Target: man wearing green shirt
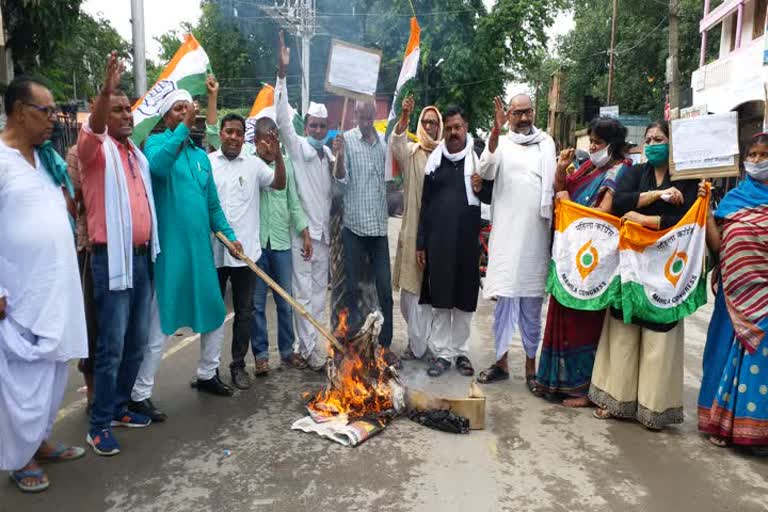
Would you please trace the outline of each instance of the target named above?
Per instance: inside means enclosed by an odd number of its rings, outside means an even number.
[[[292,256],[291,241],[294,235],[302,239],[302,257],[308,261],[312,255],[312,245],[308,229],[308,221],[298,196],[293,167],[289,158],[284,154],[287,182],[284,190],[262,189],[260,200],[260,234],[262,253],[257,264],[285,290],[292,295]],[[255,359],[255,376],[266,376],[269,370],[268,355],[268,337],[265,311],[268,285],[262,280],[256,279],[253,295],[253,319],[251,333],[251,346]],[[273,294],[277,311],[278,323],[278,348],[283,365],[304,370],[308,365],[294,350],[295,338],[291,306],[277,294]],[[277,155],[270,154],[267,145],[259,144],[259,140],[264,140],[277,131],[277,124],[268,117],[256,119],[255,140],[246,141],[243,151],[253,155],[257,155],[272,168]],[[206,135],[208,144],[215,148],[221,147],[216,108],[209,108],[216,103],[216,97],[209,94],[209,107],[206,122]],[[243,365],[249,347],[235,343],[233,338],[232,355],[232,365]]]

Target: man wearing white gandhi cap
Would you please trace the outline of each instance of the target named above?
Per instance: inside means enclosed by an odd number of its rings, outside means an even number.
[[[194,332],[201,333],[201,352],[195,384],[198,390],[229,397],[233,390],[219,379],[218,370],[221,348],[224,336],[223,325],[226,309],[219,289],[211,242],[211,232],[222,231],[239,251],[243,251],[222,210],[207,154],[190,142],[190,130],[194,123],[196,112],[189,92],[179,89],[167,95],[159,107],[167,130],[148,137],[144,149],[150,168],[157,213],[159,237],[162,251],[154,267],[155,291],[150,312],[149,341],[131,396],[130,410],[148,416],[154,421],[163,421],[165,416],[151,401],[155,373],[158,369],[167,337],[182,327],[191,327]]]
[[[286,79],[286,70],[290,60],[290,51],[285,46],[282,32],[280,33],[279,68],[275,91],[276,117],[282,140],[294,167],[299,197],[307,217],[313,250],[311,258],[307,261],[302,256],[302,238],[294,235],[292,243],[292,256],[293,270],[292,279],[294,298],[307,309],[312,316],[322,321],[326,318],[326,303],[329,263],[330,227],[334,154],[343,158],[343,143],[338,137],[334,142],[333,153],[325,145],[328,129],[327,119],[328,115],[325,105],[311,102],[304,119],[305,136],[300,136],[293,127],[291,109],[288,103]],[[311,324],[305,319],[297,316],[296,321],[299,352],[311,368],[317,370],[323,368],[325,357],[322,348],[317,345],[317,334]],[[343,172],[343,160],[337,164],[337,172]]]

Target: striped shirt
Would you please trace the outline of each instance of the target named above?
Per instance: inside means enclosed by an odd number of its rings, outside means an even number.
[[[365,141],[358,127],[344,133],[345,163],[347,175],[344,202],[344,226],[359,236],[387,236],[388,211],[386,197],[385,168],[385,146],[377,132],[374,144]]]

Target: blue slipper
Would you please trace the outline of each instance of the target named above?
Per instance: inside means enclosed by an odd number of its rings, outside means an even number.
[[[38,463],[53,463],[69,461],[79,459],[85,455],[85,449],[77,446],[68,446],[60,442],[56,442],[54,451],[44,456],[36,456],[35,459]]]
[[[29,493],[35,493],[44,491],[49,488],[50,482],[46,480],[43,480],[46,476],[42,469],[39,468],[34,470],[25,470],[13,471],[8,474],[10,478],[22,492]],[[32,478],[36,479],[37,483],[30,485],[23,483],[23,480],[29,479]]]

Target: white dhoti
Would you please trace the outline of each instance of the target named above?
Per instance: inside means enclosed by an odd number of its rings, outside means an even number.
[[[10,320],[0,321],[0,339],[4,346],[0,348],[0,438],[0,470],[18,470],[28,464],[43,441],[49,437],[66,389],[69,368],[68,363],[41,359],[27,362],[8,350],[9,340],[16,337],[15,343],[28,343],[12,325]]]
[[[0,297],[7,298],[6,318],[0,321],[0,469],[18,470],[28,464],[41,444],[48,436],[65,392],[69,360],[87,357],[87,340],[84,311],[74,240],[61,187],[55,185],[43,167],[36,151],[34,168],[17,151],[0,142],[0,219],[5,219],[0,224]]]
[[[418,358],[424,357],[428,347],[428,340],[430,335],[433,317],[431,304],[419,304],[419,296],[401,288],[400,307],[401,312],[407,324],[408,340],[408,344],[413,354]]]
[[[136,402],[151,398],[156,374],[159,368],[167,341],[172,337],[162,332],[157,296],[154,292],[150,308],[150,314],[149,337],[143,360],[138,372],[131,395],[131,400]],[[225,335],[224,322],[217,329],[200,335],[201,340],[200,355],[197,372],[197,379],[208,380],[214,377],[219,366],[223,340]]]
[[[326,323],[327,316],[326,311],[329,271],[329,245],[321,241],[312,239],[313,253],[312,258],[307,262],[301,254],[302,244],[302,238],[294,237],[292,244],[292,282],[294,298],[301,305],[316,319],[322,323]],[[310,322],[299,315],[294,314],[299,351],[301,356],[306,359],[313,358],[313,364],[320,364],[324,357],[324,352],[317,344],[317,332]]]

